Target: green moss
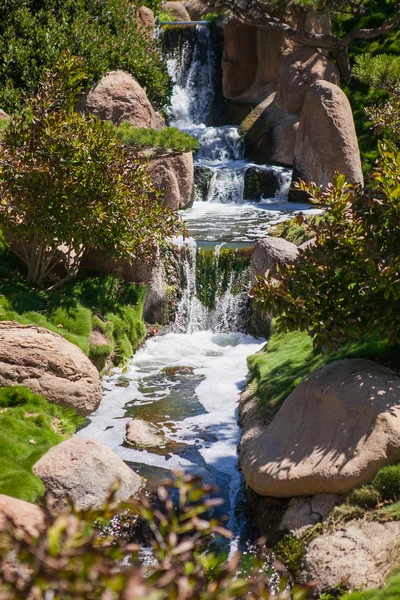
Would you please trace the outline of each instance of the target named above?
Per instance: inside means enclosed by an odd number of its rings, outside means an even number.
[[[55,445],[61,442],[65,437],[74,433],[83,420],[72,410],[51,403],[27,389],[22,387],[8,387],[0,389],[0,445],[1,449],[0,458],[0,493],[10,495],[31,502],[37,501],[44,494],[44,487],[42,483],[32,472],[32,467],[42,455]]]
[[[148,128],[136,128],[128,123],[122,123],[116,130],[119,137],[125,144],[138,149],[150,149],[156,152],[162,150],[178,152],[184,152],[195,151],[199,148],[199,144],[198,140],[189,134],[172,127],[167,127],[161,130],[157,130]]]
[[[379,493],[374,487],[370,486],[363,486],[353,490],[350,494],[348,498],[348,502],[352,505],[367,509],[375,509],[380,499]]]
[[[308,228],[306,224],[300,225],[297,219],[298,218],[294,218],[278,224],[273,227],[268,231],[268,235],[276,237],[280,237],[298,246],[311,239],[313,235]]]
[[[378,589],[362,591],[357,591],[347,595],[343,597],[343,600],[400,600],[400,574],[397,574],[389,579],[386,586],[382,589]]]
[[[298,538],[289,533],[285,534],[282,539],[278,542],[274,548],[274,552],[276,556],[288,569],[293,576],[296,576],[302,569],[306,553],[307,546],[311,543],[311,541],[321,533],[323,527],[323,523],[319,523],[308,530]]]
[[[143,305],[146,291],[145,285],[127,285],[113,276],[94,275],[84,274],[79,278],[55,292],[31,289],[27,285],[15,259],[0,238],[0,320],[14,320],[23,324],[35,324],[59,334],[82,349],[93,361],[98,368],[115,352],[118,364],[125,362],[132,354],[147,333],[142,316]],[[90,343],[89,339],[93,329],[102,331],[110,341],[99,346]]]
[[[372,482],[373,487],[378,491],[383,500],[400,500],[400,462],[399,464],[387,466],[382,468],[375,477]]]
[[[337,352],[329,355],[318,353],[313,350],[311,337],[304,332],[277,333],[273,325],[271,336],[267,344],[262,351],[248,358],[248,363],[250,374],[250,381],[255,381],[257,385],[257,396],[263,407],[277,409],[297,385],[307,376],[318,368],[334,360],[339,360],[345,358],[367,358],[396,367],[400,366],[400,353],[398,348],[391,346],[386,340],[372,339],[363,340],[345,345]]]

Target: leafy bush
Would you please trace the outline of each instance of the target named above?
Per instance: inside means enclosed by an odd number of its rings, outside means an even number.
[[[378,472],[372,482],[373,487],[378,491],[383,500],[393,500],[397,501],[400,500],[400,464],[383,467],[383,468]]]
[[[45,72],[61,60],[62,51],[66,49],[72,54],[83,58],[87,88],[111,70],[120,69],[130,72],[146,90],[150,100],[158,110],[169,104],[172,88],[172,84],[168,74],[166,64],[159,50],[157,42],[150,39],[147,33],[141,30],[136,21],[137,2],[129,0],[64,0],[44,0],[40,2],[33,0],[8,0],[0,4],[0,45],[2,50],[0,64],[0,105],[6,112],[14,113],[20,110],[25,96],[36,92]],[[158,1],[148,3],[157,11],[161,7]]]
[[[189,134],[172,127],[168,127],[159,131],[148,128],[136,128],[127,123],[122,123],[116,130],[117,135],[122,142],[137,149],[151,149],[155,151],[163,150],[179,152],[184,152],[195,151],[199,148],[199,144],[198,140]]]
[[[93,116],[86,117],[74,111],[74,105],[82,74],[79,70],[81,62],[64,55],[64,62],[52,73],[48,72],[38,94],[30,100],[21,116],[15,117],[4,133],[0,146],[0,191],[2,198],[0,209],[0,224],[5,235],[13,242],[12,249],[27,266],[27,281],[32,285],[43,285],[59,263],[63,263],[66,274],[54,287],[77,275],[85,248],[101,247],[112,257],[130,260],[136,255],[146,260],[152,260],[155,244],[181,231],[182,227],[177,216],[167,207],[154,202],[154,189],[145,167],[117,138],[113,129]]]
[[[44,487],[42,483],[32,472],[31,468],[35,462],[53,446],[63,441],[64,437],[74,433],[83,420],[72,410],[51,403],[42,397],[23,387],[0,388],[0,443],[2,450],[0,456],[0,493],[9,495],[32,502],[37,501],[44,493]]]
[[[315,245],[303,251],[295,264],[280,267],[276,279],[269,274],[255,287],[254,294],[262,309],[276,316],[279,329],[283,331],[306,330],[313,338],[315,346],[330,351],[346,341],[357,340],[365,336],[374,336],[377,331],[383,339],[387,338],[394,344],[400,344],[400,314],[398,310],[400,291],[398,275],[400,267],[400,151],[392,144],[380,144],[380,163],[374,174],[369,189],[356,188],[347,183],[344,176],[337,175],[334,182],[324,191],[314,186],[300,184],[300,188],[309,190],[313,202],[326,205],[324,218],[310,222],[309,228],[316,240]]]
[[[242,575],[238,554],[227,560],[218,559],[207,546],[213,540],[217,542],[232,535],[209,513],[222,502],[209,496],[213,490],[210,486],[202,485],[198,478],[180,476],[175,482],[167,481],[157,489],[156,510],[146,497],[127,506],[133,519],[140,517],[147,522],[152,534],[152,549],[154,560],[150,569],[140,562],[140,547],[105,533],[103,526],[111,521],[118,513],[111,500],[101,511],[77,512],[71,509],[60,515],[49,510],[45,515],[45,527],[39,538],[35,540],[29,533],[18,531],[10,522],[10,531],[0,537],[0,591],[3,600],[25,600],[33,588],[36,600],[43,600],[51,596],[55,600],[97,600],[232,600],[257,600],[273,598],[279,600],[287,599],[287,592],[274,583],[274,595],[270,594],[268,571],[265,566],[265,555],[255,556],[252,565]],[[306,591],[294,590],[296,599],[306,598]],[[123,564],[130,566],[122,568],[115,566]],[[16,568],[9,568],[10,560]],[[176,498],[175,506],[170,496]]]

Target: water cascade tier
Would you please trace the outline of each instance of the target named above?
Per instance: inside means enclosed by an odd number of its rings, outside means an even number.
[[[308,207],[288,204],[287,195],[291,174],[288,169],[269,165],[255,165],[244,161],[238,128],[224,123],[221,93],[221,33],[208,26],[175,27],[164,34],[169,70],[175,84],[169,123],[194,135],[201,144],[195,159],[196,177],[196,199],[192,208],[181,213],[190,233],[190,239],[176,241],[180,264],[180,298],[170,333],[152,338],[137,352],[123,374],[119,371],[105,378],[104,399],[98,411],[90,417],[90,422],[79,434],[105,443],[148,481],[159,480],[176,468],[201,475],[209,482],[217,484],[226,502],[221,511],[229,516],[229,523],[239,539],[246,540],[243,512],[243,489],[238,469],[236,449],[239,439],[237,416],[238,395],[244,387],[247,373],[247,357],[261,349],[266,341],[248,335],[248,294],[250,286],[249,262],[252,244],[274,224]],[[161,447],[134,447],[125,441],[126,424],[133,418],[140,418],[156,426],[162,439]]]

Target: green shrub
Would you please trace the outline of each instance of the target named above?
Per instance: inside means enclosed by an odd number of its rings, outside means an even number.
[[[110,70],[121,69],[130,72],[146,90],[150,100],[158,110],[169,104],[172,88],[165,61],[162,56],[157,41],[150,40],[147,33],[141,30],[136,21],[136,2],[129,0],[66,0],[62,2],[55,0],[44,0],[40,2],[33,0],[8,0],[0,4],[0,44],[2,51],[0,66],[0,106],[8,113],[19,111],[23,103],[23,95],[29,95],[36,92],[46,70],[60,61],[63,49],[83,58],[86,86],[90,86]],[[157,12],[160,5],[158,1],[150,3]]]
[[[196,151],[199,147],[199,143],[197,139],[190,135],[173,127],[168,127],[164,129],[160,130],[145,128],[137,128],[133,127],[128,123],[122,123],[116,130],[118,137],[127,145],[139,149],[150,149],[156,152],[162,150],[178,152],[183,152]]]
[[[369,509],[375,509],[380,499],[379,492],[371,486],[362,486],[362,487],[355,489],[349,494],[348,498],[348,502],[353,505],[358,506],[362,508]]]
[[[0,493],[9,495],[32,502],[36,501],[44,494],[44,487],[41,481],[33,474],[31,469],[34,463],[53,446],[61,442],[65,437],[74,433],[83,420],[72,410],[51,403],[42,397],[23,387],[0,388],[0,445],[2,449],[0,455]]]
[[[378,491],[383,500],[394,500],[396,501],[400,500],[400,464],[383,467],[374,478],[372,482],[373,487]]]

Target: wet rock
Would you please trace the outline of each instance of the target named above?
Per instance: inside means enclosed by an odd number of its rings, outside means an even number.
[[[123,375],[121,375],[118,379],[116,385],[116,387],[128,388],[130,384],[131,380],[131,379]]]
[[[126,430],[126,440],[128,444],[139,447],[151,447],[155,448],[165,445],[164,436],[157,427],[141,419],[133,419],[127,423]]]
[[[98,371],[81,349],[60,336],[46,329],[31,325],[23,325],[14,322],[4,321],[0,323],[0,386],[20,385],[28,387],[35,393],[42,395],[47,399],[58,404],[72,408],[83,416],[89,415],[99,406],[102,396],[102,389]]]
[[[213,175],[213,172],[211,168],[201,165],[195,165],[194,170],[194,179],[195,193],[196,199],[200,200],[205,201],[207,200]]]
[[[174,366],[172,367],[167,367],[163,369],[163,372],[170,376],[194,374],[194,369],[193,367],[183,366]]]
[[[262,198],[274,198],[281,188],[282,182],[279,172],[273,169],[267,169],[259,167],[250,167],[245,170],[244,185],[244,200],[259,200]]]
[[[131,469],[109,448],[95,441],[76,436],[50,449],[33,467],[33,471],[43,482],[47,491],[52,493],[61,507],[68,497],[74,502],[75,506],[83,510],[101,508],[107,499],[111,488],[117,480],[121,483],[116,495],[116,500],[123,502],[136,495],[141,486],[141,478]]]
[[[398,542],[400,534],[400,522],[381,523],[373,522],[351,521],[332,533],[326,533],[312,541],[307,550],[304,570],[301,578],[303,582],[317,581],[316,594],[332,590],[341,582],[350,589],[363,588],[376,588],[383,583],[391,568],[395,565],[398,555]]]
[[[318,369],[304,380],[288,397],[269,427],[251,441],[246,447],[241,457],[242,470],[247,483],[261,496],[288,497],[322,494],[344,494],[361,485],[369,482],[382,466],[400,461],[400,377],[396,372],[372,361],[363,359],[348,359],[334,362]]]

